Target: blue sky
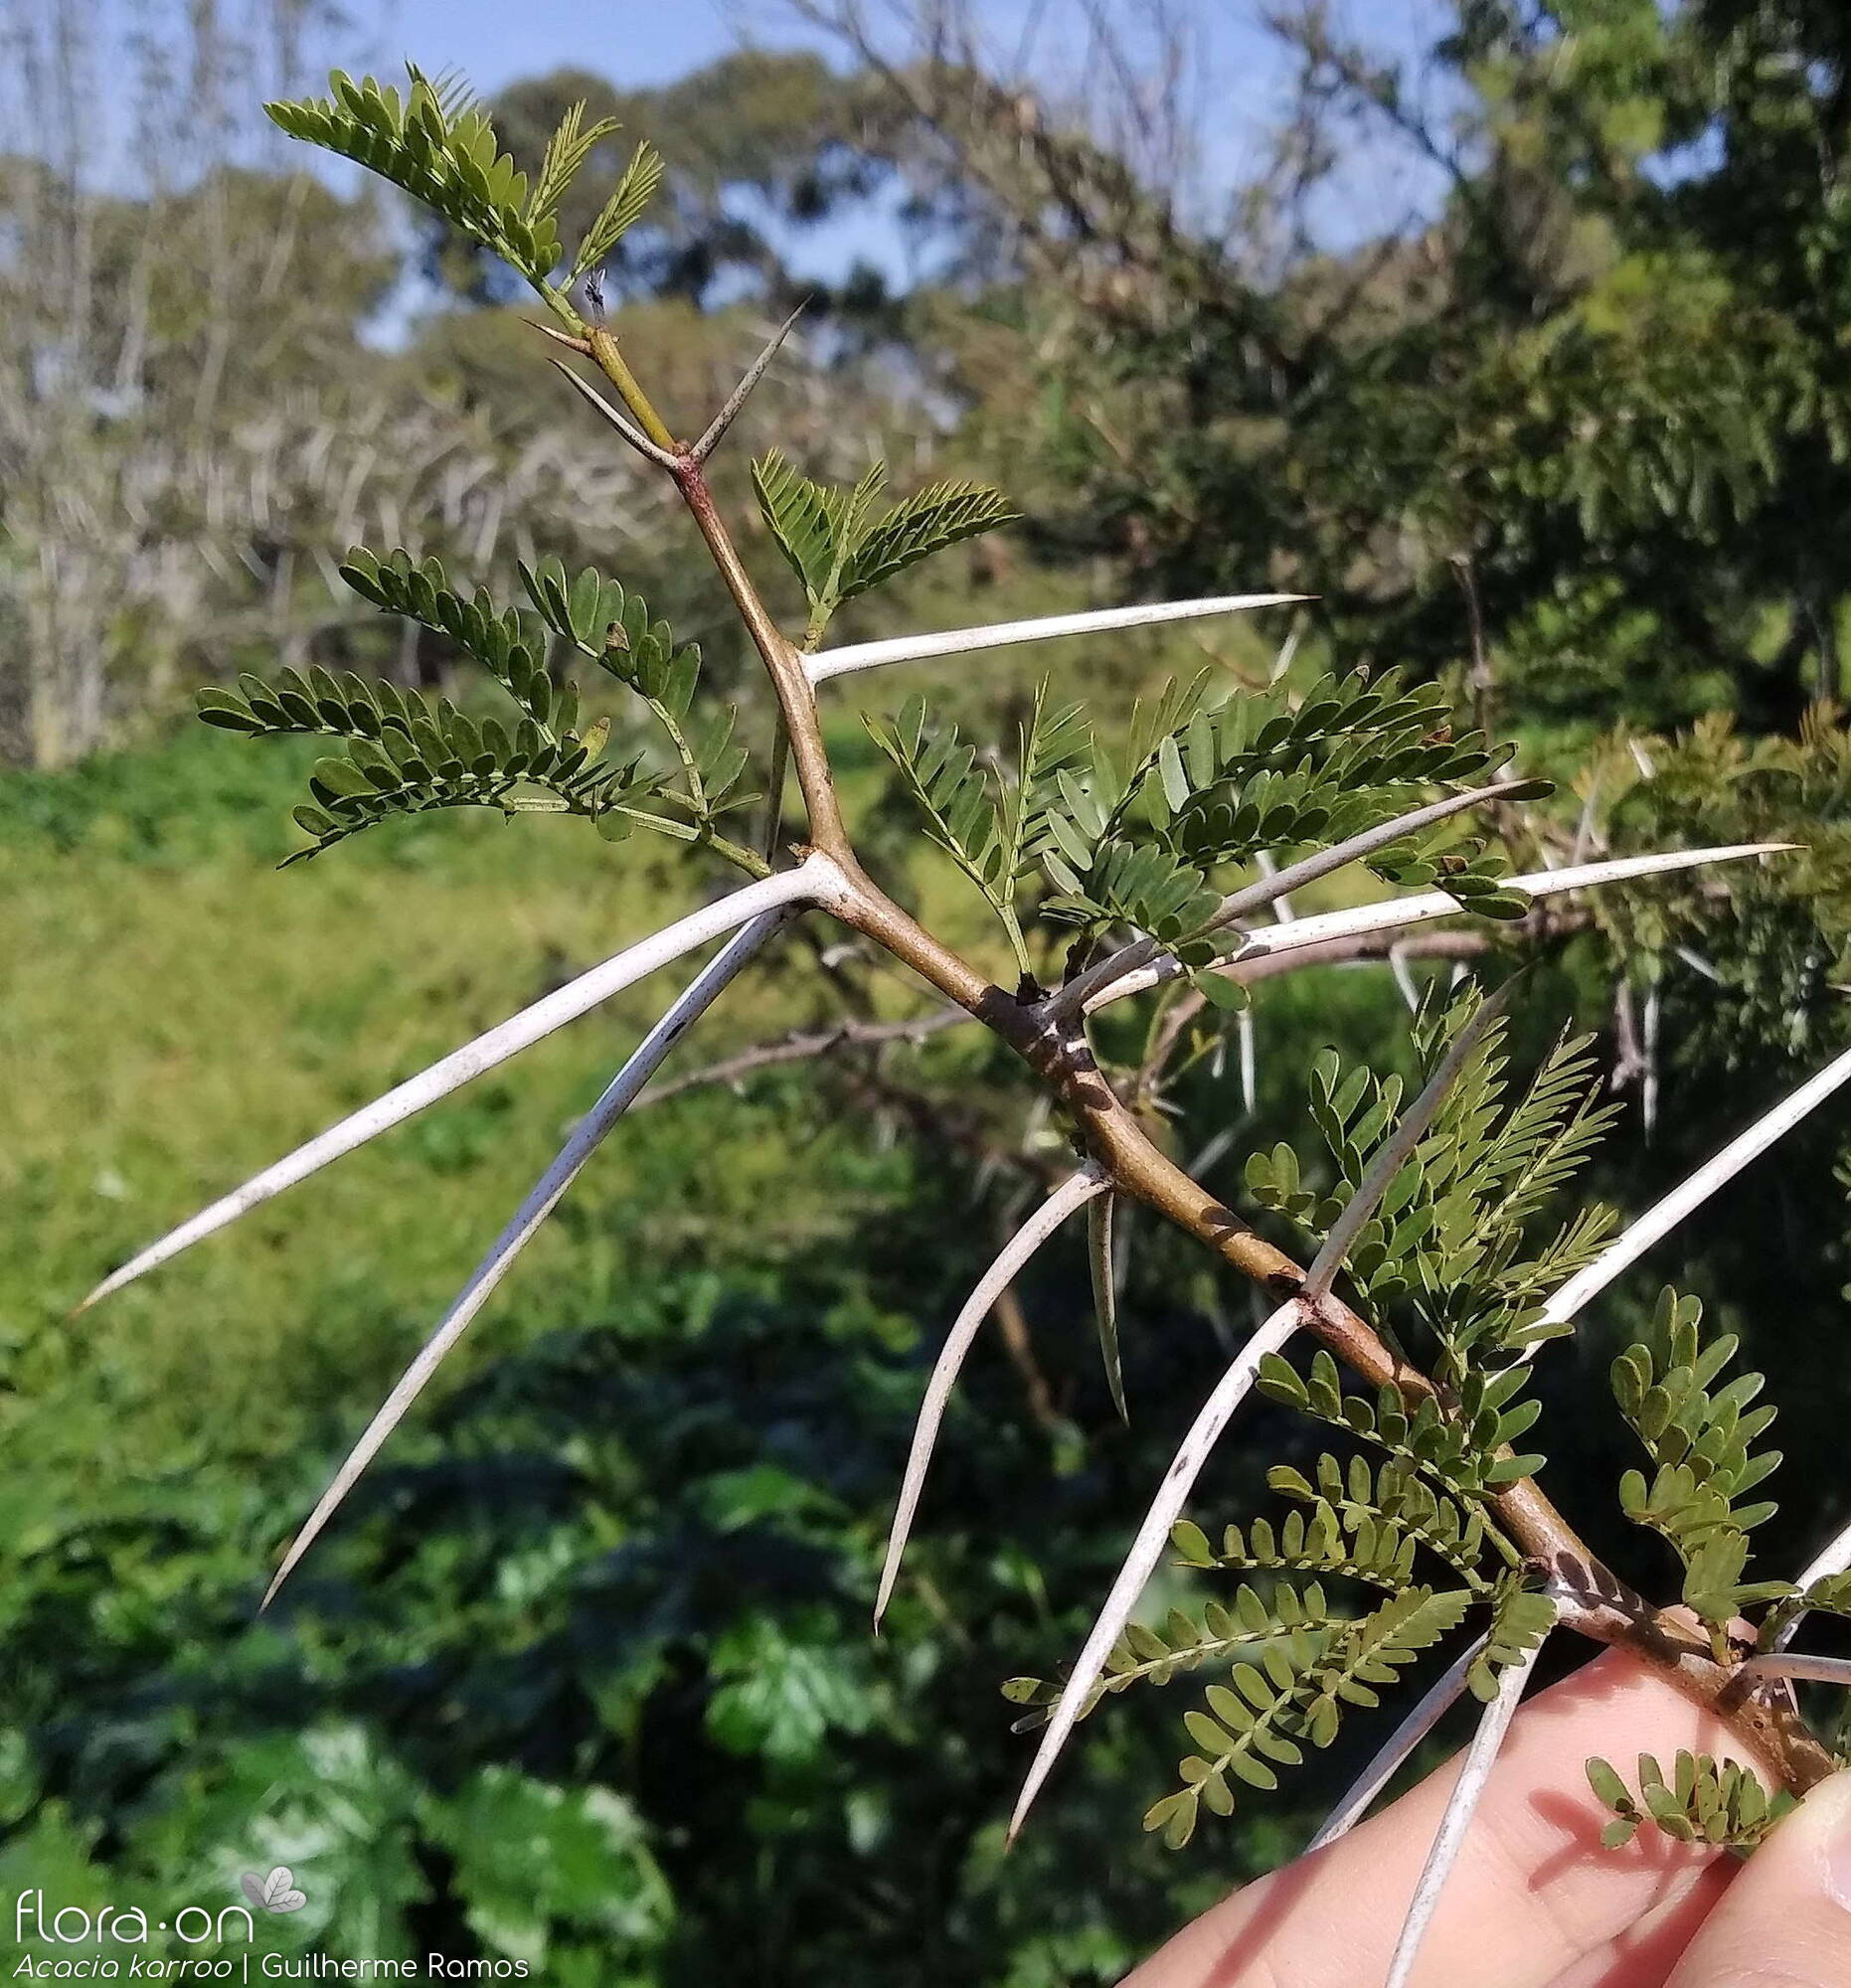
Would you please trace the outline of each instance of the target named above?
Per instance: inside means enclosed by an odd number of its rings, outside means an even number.
[[[626,84],[647,84],[673,79],[723,54],[740,39],[731,12],[712,0],[388,0],[375,35],[380,63],[389,65],[406,53],[431,68],[460,68],[478,90],[487,93],[514,80],[570,63],[606,74]],[[780,27],[765,15],[756,26],[755,39],[782,47],[807,40],[788,23]]]
[[[632,85],[672,80],[737,46],[743,34],[766,46],[829,46],[773,0],[388,0],[379,14],[360,4],[353,14],[367,24],[362,51],[381,70],[393,70],[406,53],[432,69],[460,68],[478,91],[489,93],[515,79],[572,63]],[[1262,0],[1180,0],[1196,40],[1184,89],[1195,110],[1209,180],[1227,187],[1247,176],[1259,153],[1262,134],[1283,109],[1290,70],[1274,43],[1258,25]],[[1370,145],[1328,197],[1319,224],[1334,242],[1352,243],[1402,225],[1410,212],[1430,207],[1437,193],[1435,174],[1413,167],[1399,148]],[[1006,61],[1019,47],[1024,19],[1033,13],[1044,22],[1031,67],[1057,80],[1079,49],[1063,44],[1060,0],[975,0],[980,25]],[[1431,0],[1336,0],[1335,20],[1362,30],[1375,45],[1409,52],[1430,39],[1437,9]],[[891,267],[893,246],[871,217],[814,246],[823,265],[838,264],[847,253],[867,252]],[[1146,10],[1139,0],[1114,0],[1113,12],[1133,41]]]

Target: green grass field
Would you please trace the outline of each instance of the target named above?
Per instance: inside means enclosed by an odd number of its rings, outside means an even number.
[[[1218,1360],[1216,1279],[1145,1239],[1148,1311],[1127,1351],[1138,1419],[1124,1432],[1103,1399],[1079,1247],[1052,1248],[1023,1288],[1040,1356],[1071,1418],[1051,1432],[1025,1412],[1021,1380],[992,1340],[971,1361],[890,1634],[866,1633],[878,1552],[928,1353],[985,1251],[991,1216],[964,1160],[820,1104],[800,1072],[632,1113],[537,1240],[270,1617],[252,1619],[267,1568],[349,1443],[532,1181],[678,980],[666,972],[74,1320],[69,1307],[124,1256],[328,1123],[725,882],[639,839],[614,848],[573,821],[430,815],[279,871],[306,751],[250,746],[192,729],[157,746],[0,785],[0,1203],[1,1479],[0,1887],[84,1898],[219,1896],[263,1855],[311,1873],[315,1919],[265,1937],[318,1937],[343,1958],[446,1950],[539,1958],[568,1987],[695,1979],[718,1941],[766,1982],[1005,1980],[1018,1988],[1109,1980],[1185,1908],[1277,1854],[1276,1824],[1251,1826],[1192,1864],[1144,1838],[1124,1793],[1164,1772],[1167,1706],[1103,1726],[1036,1843],[1002,1861],[999,1826],[1021,1758],[997,1685],[1073,1643],[1118,1528]],[[1288,1107],[1296,1038],[1401,1039],[1406,1027],[1385,976],[1336,976],[1271,990],[1262,1081]],[[728,995],[670,1073],[811,1017],[815,975],[763,961]],[[1004,949],[947,864],[907,872],[937,925],[1002,974]],[[843,724],[847,784],[885,875],[907,860],[875,800],[871,748]],[[975,1030],[934,1043],[932,1062],[994,1094]]]
[[[602,843],[582,823],[467,815],[419,820],[308,865],[276,870],[297,768],[207,735],[179,741],[152,766],[176,813],[149,808],[147,762],[101,760],[79,778],[1,788],[0,1046],[6,1137],[0,1148],[0,1278],[7,1334],[32,1354],[24,1393],[106,1390],[116,1421],[109,1454],[72,1457],[84,1470],[158,1460],[175,1442],[256,1457],[304,1440],[303,1417],[378,1393],[664,999],[668,980],[640,987],[72,1322],[62,1315],[112,1263],[324,1125],[692,903],[697,876],[668,849]],[[778,1210],[763,1249],[790,1246],[830,1217],[792,1179],[774,1138],[726,1134],[727,1166],[710,1166],[718,1120],[741,1115],[724,1093],[636,1115],[576,1190],[569,1221],[543,1232],[485,1324],[504,1343],[532,1315],[555,1325],[596,1315],[613,1289],[701,1238],[747,1233],[754,1210]],[[712,1018],[698,1058],[780,1022],[776,971],[744,982]]]

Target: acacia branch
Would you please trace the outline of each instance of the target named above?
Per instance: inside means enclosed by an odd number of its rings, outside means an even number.
[[[1137,1198],[1270,1293],[1276,1307],[1292,1300],[1308,1332],[1367,1383],[1395,1386],[1411,1406],[1440,1397],[1430,1377],[1393,1355],[1370,1325],[1332,1294],[1298,1304],[1306,1273],[1161,1152],[1099,1071],[1085,1037],[1083,1017],[998,987],[902,908],[863,870],[844,822],[805,660],[776,626],[737,553],[696,458],[679,446],[671,474],[771,680],[809,821],[810,843],[831,861],[817,902],[986,1026],[1051,1086],[1076,1119],[1089,1158],[1116,1193]],[[1625,1642],[1695,1702],[1729,1717],[1742,1737],[1801,1792],[1834,1771],[1834,1760],[1788,1709],[1761,1702],[1719,1706],[1736,1675],[1673,1610],[1654,1610],[1599,1564],[1533,1479],[1504,1486],[1490,1501],[1501,1525],[1526,1555],[1552,1570],[1564,1622],[1600,1642]],[[662,446],[668,435],[604,332],[593,330],[593,355],[652,440]],[[1100,988],[1096,1002],[1169,977],[1159,960]],[[1357,933],[1387,928],[1407,921],[1407,906],[1355,918]],[[1293,934],[1300,945],[1322,937],[1318,919],[1278,928],[1262,951]],[[1458,909],[1441,894],[1433,894],[1432,917]],[[1675,869],[1675,855],[1638,868]]]
[[[1717,1661],[1706,1638],[1677,1609],[1655,1609],[1600,1564],[1533,1478],[1498,1489],[1489,1500],[1496,1520],[1525,1556],[1549,1570],[1561,1596],[1561,1622],[1598,1642],[1628,1646],[1692,1701],[1729,1719],[1739,1736],[1800,1792],[1836,1770],[1830,1754],[1788,1710],[1758,1701],[1736,1704],[1729,1694],[1737,1669]],[[1282,1303],[1302,1290],[1306,1273],[1166,1156],[1105,1082],[1082,1045],[1066,1047],[1064,1063],[1036,1039],[1025,1054],[1056,1080],[1085,1127],[1089,1149],[1120,1193],[1135,1195]],[[1412,1408],[1442,1398],[1428,1375],[1391,1353],[1372,1327],[1336,1296],[1329,1294],[1304,1309],[1303,1330],[1372,1387],[1394,1386]]]
[[[852,1019],[826,1026],[792,1030],[780,1038],[751,1045],[730,1057],[651,1086],[634,1108],[646,1108],[700,1087],[735,1086],[758,1072],[901,1043],[915,1048],[950,1027],[968,1024],[976,1018],[963,1009],[946,1007],[919,1017],[884,1021]],[[1231,965],[1222,976],[1244,987],[1319,965],[1378,963],[1396,952],[1404,957],[1465,961],[1483,956],[1495,942],[1483,931],[1432,932],[1406,939],[1384,931],[1335,937],[1293,952],[1263,954]],[[1132,1094],[1143,1095],[1190,1022],[1207,1006],[1205,996],[1190,988],[1167,1010]],[[1552,934],[1579,929],[1588,921],[1582,912],[1558,912],[1545,927]]]
[[[1017,1803],[1010,1827],[1013,1836],[1086,1707],[1113,1646],[1124,1630],[1205,1463],[1238,1408],[1255,1387],[1266,1356],[1279,1352],[1329,1292],[1350,1245],[1383,1198],[1395,1174],[1419,1145],[1453,1085],[1502,1010],[1496,998],[1484,1000],[1452,1042],[1444,1058],[1378,1152],[1328,1236],[1294,1297],[1281,1306],[1246,1342],[1203,1407],[1175,1454],[1062,1693]]]

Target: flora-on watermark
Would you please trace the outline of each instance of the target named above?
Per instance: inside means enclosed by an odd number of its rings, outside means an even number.
[[[14,1913],[15,1946],[20,1956],[8,1978],[54,1981],[145,1980],[251,1982],[254,1980],[376,1981],[450,1980],[497,1981],[532,1979],[529,1961],[503,1957],[455,1957],[433,1952],[415,1958],[343,1958],[323,1952],[219,1951],[228,1938],[247,1948],[256,1929],[251,1908],[237,1904],[214,1912],[198,1905],[183,1906],[169,1918],[151,1919],[142,1907],[84,1906],[49,1903],[42,1889],[18,1894]],[[299,1911],[308,1901],[289,1867],[272,1867],[265,1876],[244,1873],[239,1888],[256,1910],[278,1917]],[[141,1950],[164,1934],[196,1951],[167,1957],[137,1951],[120,1956],[97,1950],[112,1945]]]
[[[170,1934],[187,1946],[220,1943],[234,1937],[249,1941],[254,1934],[254,1921],[244,1905],[232,1905],[215,1912],[194,1904],[181,1907],[170,1920],[151,1921],[141,1907],[49,1905],[42,1888],[19,1893],[15,1902],[15,1941],[23,1949],[33,1940],[48,1947],[112,1943],[135,1946],[148,1944],[155,1933]]]

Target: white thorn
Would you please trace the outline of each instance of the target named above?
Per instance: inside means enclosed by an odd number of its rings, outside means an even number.
[[[1550,791],[1547,781],[1514,780],[1454,794],[1406,812],[1261,878],[1225,899],[1213,922],[1218,928],[1309,885],[1412,834],[1416,834],[1466,809],[1491,801],[1523,801],[1540,797]]]
[[[1009,1240],[977,1283],[957,1315],[936,1360],[919,1413],[888,1542],[874,1614],[877,1629],[890,1601],[947,1403],[958,1374],[979,1329],[1003,1291],[1046,1241],[1077,1210],[1108,1189],[1104,1177],[1090,1164],[1058,1184]]]
[[[704,462],[725,434],[807,305],[807,298],[789,316],[772,336],[738,384],[729,398],[689,453],[697,463]]]
[[[1247,934],[1238,950],[1227,956],[1230,964],[1349,937],[1361,936],[1462,914],[1458,903],[1442,892],[1431,892],[1369,904],[1339,911],[1303,916],[1286,925],[1271,925]],[[1510,885],[1534,898],[1547,898],[1576,890],[1791,850],[1797,846],[1786,842],[1728,846],[1617,859],[1515,877]],[[1085,1004],[1088,1014],[1170,980],[1179,970],[1173,960],[1166,959],[1141,967],[1088,997]]]
[[[1224,899],[1204,929],[1218,931],[1244,916],[1364,858],[1466,809],[1493,800],[1523,801],[1548,792],[1547,782],[1513,781],[1456,794],[1410,810],[1284,868],[1265,875]],[[1163,950],[1156,940],[1144,936],[1097,963],[1057,993],[1052,1006],[1057,1013],[1089,1011],[1099,992],[1158,960]],[[1272,928],[1282,934],[1299,931],[1314,920],[1296,918]],[[1465,909],[1448,899],[1454,910]]]
[[[772,935],[788,913],[775,910],[759,914],[739,931],[655,1024],[585,1116],[503,1230],[337,1471],[288,1550],[267,1588],[259,1608],[266,1608],[422,1390],[599,1145],[646,1084],[676,1043]]]
[[[1329,1292],[1350,1246],[1375,1210],[1397,1174],[1430,1126],[1442,1102],[1471,1056],[1506,1004],[1515,981],[1507,981],[1496,993],[1483,999],[1469,1021],[1461,1028],[1431,1077],[1399,1120],[1392,1135],[1378,1148],[1351,1198],[1340,1211],[1306,1276],[1299,1294],[1306,1303],[1315,1304]]]
[[[1597,1258],[1563,1284],[1550,1299],[1533,1330],[1543,1332],[1569,1324],[1590,1301],[1728,1181],[1789,1131],[1851,1077],[1851,1051],[1847,1051],[1747,1128],[1704,1165],[1633,1222]]]
[[[1802,1594],[1819,1582],[1844,1573],[1851,1567],[1851,1525],[1847,1525],[1831,1539],[1821,1551],[1795,1578],[1794,1584]],[[1774,1639],[1774,1650],[1784,1651],[1791,1643],[1810,1611],[1802,1607],[1783,1626]]]
[[[1306,1849],[1313,1852],[1346,1835],[1367,1813],[1398,1772],[1448,1710],[1465,1692],[1468,1671],[1487,1645],[1488,1633],[1480,1635],[1430,1688],[1405,1718],[1334,1808]]]
[[[1463,1760],[1414,1896],[1395,1950],[1385,1988],[1407,1988],[1421,1946],[1445,1884],[1460,1851],[1474,1813],[1545,1638],[1518,1660],[1500,1671],[1497,1697],[1485,1707]]]
[[[611,426],[636,450],[659,465],[673,470],[678,467],[678,459],[671,451],[664,449],[647,437],[613,407],[588,382],[563,362],[554,360],[549,362]]]
[[[1783,1649],[1776,1654],[1766,1654],[1749,1658],[1740,1668],[1744,1677],[1811,1681],[1851,1687],[1851,1659],[1788,1652]]]
[[[1015,1806],[1007,1834],[1012,1842],[1085,1708],[1107,1657],[1125,1627],[1203,1466],[1225,1427],[1256,1382],[1262,1359],[1283,1347],[1303,1321],[1304,1307],[1295,1296],[1272,1313],[1243,1347],[1203,1407],[1170,1463],[1057,1704]]]
[[[1083,635],[1296,602],[1312,597],[1298,594],[1256,593],[1134,605],[891,638],[827,649],[804,660],[811,683],[894,663],[939,657],[1066,636]]]
[[[490,1030],[332,1126],[172,1231],[104,1279],[78,1307],[87,1307],[333,1161],[421,1110],[668,963],[765,911],[820,894],[834,876],[827,858],[812,857],[802,866],[748,885],[618,953]]]

